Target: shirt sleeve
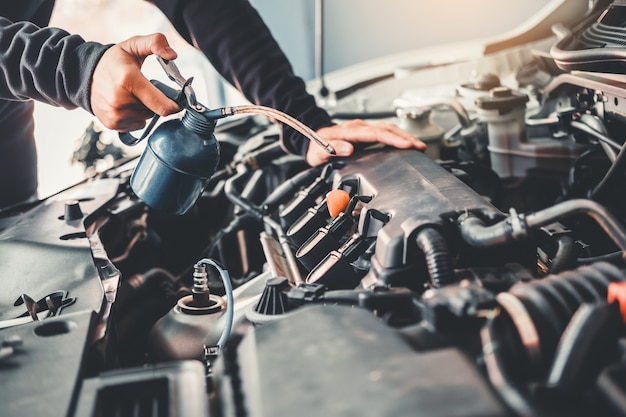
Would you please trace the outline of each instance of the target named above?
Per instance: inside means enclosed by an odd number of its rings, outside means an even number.
[[[12,22],[0,16],[0,99],[24,101],[32,99],[53,105],[71,109],[80,107],[92,113],[90,102],[91,79],[96,65],[108,46],[93,42],[87,42],[78,35],[72,35],[58,28],[41,28],[29,22]]]
[[[256,10],[245,0],[153,0],[183,37],[203,52],[218,72],[251,102],[277,109],[299,120],[314,130],[334,124],[327,112],[316,105],[314,97],[307,92],[304,81],[294,73],[290,63]],[[285,124],[282,128],[282,144],[287,151],[304,156],[309,146],[309,140]]]

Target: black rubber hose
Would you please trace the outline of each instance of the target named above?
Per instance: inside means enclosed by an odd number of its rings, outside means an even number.
[[[594,201],[586,199],[575,199],[562,202],[534,213],[528,214],[525,218],[526,224],[530,229],[544,226],[567,217],[584,214],[594,219],[622,252],[626,255],[626,232],[620,222],[608,209]]]
[[[251,175],[247,178],[245,183],[241,189],[239,196],[245,201],[250,203],[251,206],[255,198],[259,195],[263,188],[262,185],[265,180],[265,172],[262,170],[256,170],[251,172]],[[246,208],[236,206],[234,209],[234,215],[236,216],[242,214]]]
[[[625,142],[616,157],[615,160],[603,178],[591,192],[591,199],[600,202],[605,202],[611,194],[621,182],[623,179],[624,173],[626,170],[626,142]]]
[[[513,285],[505,295],[498,295],[498,300],[503,307],[511,316],[518,327],[518,331],[528,333],[528,327],[520,326],[520,317],[527,316],[531,320],[526,324],[534,329],[537,335],[538,346],[530,346],[535,351],[540,351],[539,355],[529,353],[530,362],[526,369],[536,377],[544,377],[554,357],[561,336],[567,327],[571,319],[581,304],[601,302],[607,298],[607,290],[610,283],[624,281],[625,277],[622,270],[612,264],[600,262],[592,265],[584,266],[558,274],[549,275],[543,279]],[[519,307],[511,310],[510,296],[514,297],[521,302]]]
[[[623,259],[621,250],[616,252],[613,252],[601,255],[594,256],[590,257],[582,257],[577,259],[577,263],[582,264],[590,264],[598,262],[602,262],[617,263],[623,264]]]
[[[279,157],[286,155],[286,153],[283,149],[280,141],[276,141],[243,156],[243,157],[239,164],[243,166],[248,170],[257,170],[267,165]]]
[[[525,387],[514,380],[507,369],[506,365],[508,361],[505,357],[505,343],[498,334],[497,328],[497,322],[493,319],[489,319],[481,329],[480,334],[483,350],[483,360],[487,376],[493,387],[505,404],[519,416],[530,417],[538,417],[542,415],[532,404],[529,399],[530,396]]]
[[[149,298],[148,293],[160,291],[164,293],[168,288],[172,291],[181,285],[177,283],[178,278],[168,271],[162,268],[157,267],[149,270],[143,273],[139,273],[131,276],[122,283],[117,295],[116,302],[118,312],[124,312],[135,307],[139,303]]]
[[[472,216],[462,216],[459,220],[459,228],[461,235],[466,242],[472,246],[477,247],[492,247],[502,245],[511,242],[515,240],[512,225],[506,220],[504,220],[489,226],[480,218]]]
[[[235,205],[245,210],[246,214],[250,215],[260,222],[264,215],[262,209],[241,195],[237,188],[238,187],[238,183],[246,179],[248,172],[243,171],[227,180],[224,187],[224,191],[227,198]]]
[[[318,166],[301,172],[288,179],[270,193],[261,205],[264,212],[269,213],[277,209],[279,205],[285,203],[287,198],[292,198],[294,193],[305,184],[310,182],[321,173],[322,169]]]
[[[557,250],[552,261],[549,272],[552,274],[561,272],[573,268],[577,266],[577,246],[572,237],[565,235],[561,235],[556,239],[557,245]]]
[[[470,214],[463,214],[456,220],[462,237],[466,242],[475,247],[489,247],[501,245],[528,235],[528,230],[542,227],[567,217],[584,214],[594,219],[626,257],[626,231],[616,217],[605,207],[594,201],[586,199],[575,199],[562,202],[525,216],[513,213],[506,219],[487,227],[484,221]]]
[[[343,119],[347,120],[356,119],[379,119],[392,118],[397,117],[396,111],[391,111],[368,112],[340,112],[331,114],[332,119]]]
[[[417,233],[416,240],[417,245],[424,254],[427,268],[429,273],[431,285],[435,288],[440,288],[441,286],[451,284],[456,282],[452,267],[452,263],[446,241],[439,231],[431,227],[422,229]]]
[[[546,383],[549,388],[556,390],[563,396],[580,395],[584,389],[595,383],[596,378],[600,371],[608,362],[616,359],[617,344],[623,324],[618,303],[610,304],[603,301],[594,303],[585,303],[577,310],[560,339]]]

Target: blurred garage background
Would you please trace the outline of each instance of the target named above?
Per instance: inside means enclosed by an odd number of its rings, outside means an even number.
[[[291,61],[295,71],[307,81],[316,76],[316,27],[323,27],[323,72],[327,73],[392,54],[474,39],[486,38],[510,31],[546,6],[546,0],[503,1],[499,0],[441,0],[436,2],[421,0],[346,0],[324,1],[320,21],[316,19],[320,0],[251,0],[252,4],[257,8]],[[86,39],[107,43],[115,43],[134,35],[164,32],[179,54],[177,63],[184,76],[194,76],[194,87],[202,102],[213,107],[244,102],[240,95],[228,86],[224,86],[206,59],[198,52],[179,38],[157,8],[142,0],[57,0],[51,24],[81,35]],[[36,133],[39,155],[40,197],[46,197],[84,178],[85,173],[82,165],[72,163],[72,154],[86,128],[94,118],[81,109],[71,111],[38,104],[36,111]],[[164,79],[162,71],[155,61],[147,60],[143,70],[148,77]],[[105,131],[102,136],[105,140],[116,141],[115,133]],[[141,148],[127,150],[132,154],[140,152]]]

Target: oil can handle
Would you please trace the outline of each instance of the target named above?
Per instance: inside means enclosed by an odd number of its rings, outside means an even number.
[[[120,132],[118,135],[123,144],[129,146],[133,146],[145,139],[155,125],[160,116],[155,114],[146,127],[140,137],[135,136],[129,132]],[[186,98],[182,90],[180,92],[157,80],[151,80],[151,83],[170,99],[180,105],[178,106],[184,107],[185,105]]]

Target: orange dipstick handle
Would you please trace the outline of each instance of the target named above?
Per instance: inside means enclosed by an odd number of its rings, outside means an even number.
[[[328,210],[330,215],[333,219],[337,217],[340,213],[344,211],[348,205],[350,200],[350,195],[344,190],[337,189],[331,191],[326,195],[326,199]]]

